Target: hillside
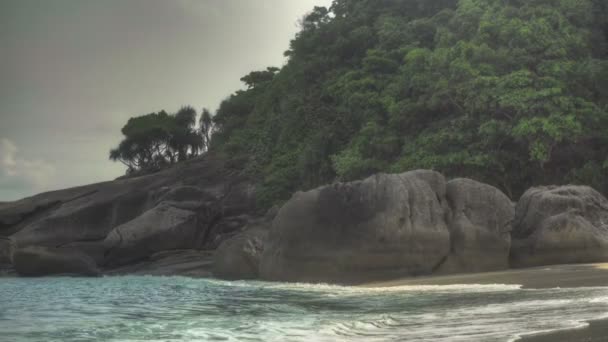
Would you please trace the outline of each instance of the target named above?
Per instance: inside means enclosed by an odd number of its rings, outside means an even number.
[[[212,148],[230,158],[232,163],[260,181],[257,197],[266,206],[286,200],[295,190],[305,190],[337,180],[350,181],[378,172],[398,172],[422,168],[438,170],[448,176],[465,176],[494,185],[516,200],[530,185],[546,184],[585,183],[607,194],[608,183],[603,175],[608,162],[608,3],[603,0],[335,0],[331,8],[316,8],[302,20],[301,28],[286,54],[288,61],[284,67],[253,72],[242,79],[249,89],[236,92],[222,103],[215,117],[217,130]]]

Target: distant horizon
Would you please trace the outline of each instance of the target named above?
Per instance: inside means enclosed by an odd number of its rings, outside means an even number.
[[[11,202],[43,192],[113,180],[124,173],[125,167],[108,159],[109,150],[121,140],[120,130],[129,118],[161,110],[175,111],[184,105],[192,105],[198,110],[205,107],[215,111],[222,100],[243,87],[239,79],[250,72],[272,66],[281,67],[286,60],[283,53],[298,30],[297,21],[316,6],[329,6],[332,0],[305,0],[294,3],[277,0],[269,0],[261,4],[246,0],[212,1],[179,0],[174,2],[137,0],[96,2],[90,1],[60,0],[41,2],[33,0],[0,0],[0,44],[9,52],[0,63],[0,154],[0,202]]]

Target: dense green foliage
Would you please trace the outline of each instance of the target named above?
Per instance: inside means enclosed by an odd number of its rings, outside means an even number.
[[[451,176],[469,177],[495,185],[514,198],[531,185],[568,182],[587,183],[607,193],[608,183],[604,175],[608,165],[608,3],[604,0],[335,0],[330,9],[316,7],[302,22],[302,28],[286,53],[289,59],[285,66],[252,73],[242,79],[249,88],[233,95],[222,103],[214,119],[219,131],[214,137],[214,146],[261,180],[259,195],[265,205],[286,199],[295,190],[309,188],[338,179],[351,180],[380,171],[398,172],[418,168],[432,168]]]
[[[184,106],[176,113],[172,115],[164,111],[131,118],[123,128],[122,131],[124,138],[118,146],[110,151],[110,160],[119,161],[126,165],[128,174],[138,170],[149,171],[156,170],[168,165],[191,158],[206,150],[209,145],[211,132],[213,128],[209,111],[204,109],[200,119],[200,129],[196,129],[196,110],[189,106]]]

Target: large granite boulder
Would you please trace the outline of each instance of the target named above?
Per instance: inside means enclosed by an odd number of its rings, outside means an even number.
[[[223,242],[216,251],[213,260],[213,275],[219,278],[229,280],[234,280],[257,279],[259,276],[259,266],[268,232],[268,226],[264,224],[246,229],[243,233],[241,233]]]
[[[169,251],[163,251],[152,255],[144,260],[107,270],[103,273],[111,276],[118,275],[138,275],[161,276],[183,276],[199,278],[208,278],[212,277],[211,271],[213,260],[213,251],[189,250],[171,250]]]
[[[147,193],[125,184],[120,188],[120,184],[127,181],[118,181],[118,183],[105,185],[98,189],[79,198],[67,200],[38,214],[40,217],[32,222],[25,221],[25,226],[12,236],[21,246],[40,245],[40,246],[57,247],[78,241],[86,241],[103,240],[115,225],[119,225],[136,217],[148,208]]]
[[[510,234],[514,213],[514,207],[510,199],[503,193],[495,187],[468,179],[454,179],[447,183],[446,195],[451,211],[448,225],[451,238],[451,254],[441,271],[446,273],[469,272],[480,272],[500,270],[509,268],[509,255],[511,240]]]
[[[599,262],[608,261],[608,200],[598,192],[587,186],[574,186],[556,186],[532,188],[525,193],[517,204],[512,234],[513,242],[511,250],[511,265],[515,267],[524,267],[555,264]]]
[[[174,207],[164,202],[132,220],[113,229],[102,243],[106,249],[104,266],[118,266],[141,260],[161,251],[195,248],[200,242],[202,230],[198,227],[198,218],[195,212]]]
[[[214,194],[205,192],[203,189],[193,186],[178,186],[174,187],[165,187],[153,194],[155,204],[165,203],[185,210],[200,211],[217,209],[217,207],[219,200]]]
[[[415,171],[397,175],[378,174],[362,181],[334,184],[306,192],[298,192],[282,207],[274,220],[261,260],[260,275],[264,280],[344,283],[357,283],[374,280],[430,274],[445,261],[450,251],[450,234],[446,220],[445,181],[441,174],[431,171]]]
[[[15,250],[13,254],[13,265],[17,273],[22,276],[29,276],[31,277],[57,275],[88,276],[99,276],[100,273],[94,261],[86,255],[75,251],[53,248],[31,246]]]
[[[22,247],[33,245],[54,247],[71,246],[79,243],[102,242],[114,228],[132,220],[163,202],[169,203],[176,207],[201,213],[220,221],[223,217],[250,214],[256,211],[254,189],[250,180],[240,173],[228,168],[222,159],[209,154],[202,157],[182,162],[152,174],[123,178],[112,181],[45,193],[13,202],[0,203],[0,236],[10,236]]]
[[[252,182],[245,175],[226,164],[223,159],[209,153],[202,157],[178,163],[172,167],[148,174],[141,173],[111,181],[44,193],[17,201],[0,203],[0,236],[9,237],[22,248],[29,246],[40,246],[79,251],[93,258],[98,265],[118,266],[124,263],[138,262],[159,252],[187,249],[214,249],[222,241],[239,232],[248,222],[250,217],[258,215]],[[0,245],[0,259],[6,259],[7,250]],[[128,239],[122,240],[118,233],[124,231]]]

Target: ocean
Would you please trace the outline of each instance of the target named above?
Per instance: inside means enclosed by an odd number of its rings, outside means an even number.
[[[128,276],[96,278],[0,278],[0,341],[4,342],[155,341],[361,341],[512,342],[522,335],[584,326],[586,321],[608,317],[608,287],[565,289],[522,289],[518,286],[504,285],[409,286],[385,288],[370,288],[254,282],[236,282],[178,277],[145,277]]]

